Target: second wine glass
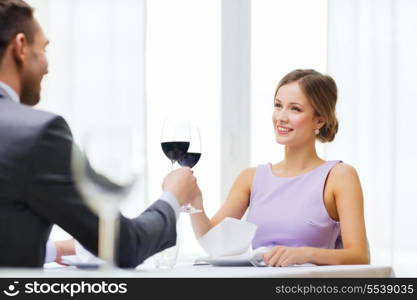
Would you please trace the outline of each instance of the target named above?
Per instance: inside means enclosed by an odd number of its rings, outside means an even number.
[[[190,141],[187,153],[178,160],[178,162],[181,166],[186,167],[186,166],[192,168],[197,164],[201,157],[202,151],[200,131],[196,125],[190,124]],[[190,204],[186,205],[182,207],[183,212],[192,213],[198,213],[203,211],[194,207]]]

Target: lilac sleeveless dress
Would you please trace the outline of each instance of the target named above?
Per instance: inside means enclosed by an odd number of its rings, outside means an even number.
[[[259,165],[256,170],[252,185],[247,221],[254,223],[259,227],[252,242],[253,249],[263,246],[271,246],[278,245],[298,247],[304,246],[333,249],[342,247],[340,236],[340,224],[329,216],[324,205],[324,184],[331,168],[342,161],[328,161],[320,166],[304,174],[292,177],[280,177],[273,175],[271,164]]]

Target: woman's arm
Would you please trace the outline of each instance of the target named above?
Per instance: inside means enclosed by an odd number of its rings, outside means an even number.
[[[223,205],[211,220],[208,217],[205,213],[201,193],[198,198],[191,202],[193,206],[202,210],[202,213],[190,214],[192,226],[197,239],[203,235],[213,227],[222,221],[226,217],[231,217],[240,219],[244,214],[249,204],[249,200],[252,182],[256,169],[254,168],[249,168],[243,171],[242,171],[235,181]]]
[[[271,265],[278,266],[287,266],[293,264],[313,263],[320,265],[359,264],[369,264],[369,253],[365,227],[363,201],[363,196],[359,178],[355,169],[349,165],[345,164],[337,164],[331,171],[329,175],[327,184],[332,186],[333,194],[335,200],[341,228],[341,233],[344,249],[325,249],[309,247],[291,247],[279,246],[275,247],[268,253],[264,255],[265,262]]]

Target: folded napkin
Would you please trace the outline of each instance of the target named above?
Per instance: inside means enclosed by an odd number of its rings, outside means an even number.
[[[258,227],[252,223],[234,218],[226,217],[223,221],[212,228],[204,235],[198,239],[199,244],[210,257],[213,258],[238,255],[245,253],[250,249],[252,240]]]

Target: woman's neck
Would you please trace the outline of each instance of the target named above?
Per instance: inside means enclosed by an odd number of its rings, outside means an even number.
[[[314,168],[322,164],[324,161],[318,157],[314,144],[309,147],[295,147],[285,146],[285,157],[283,161],[278,164],[279,173],[290,175],[299,174]]]

